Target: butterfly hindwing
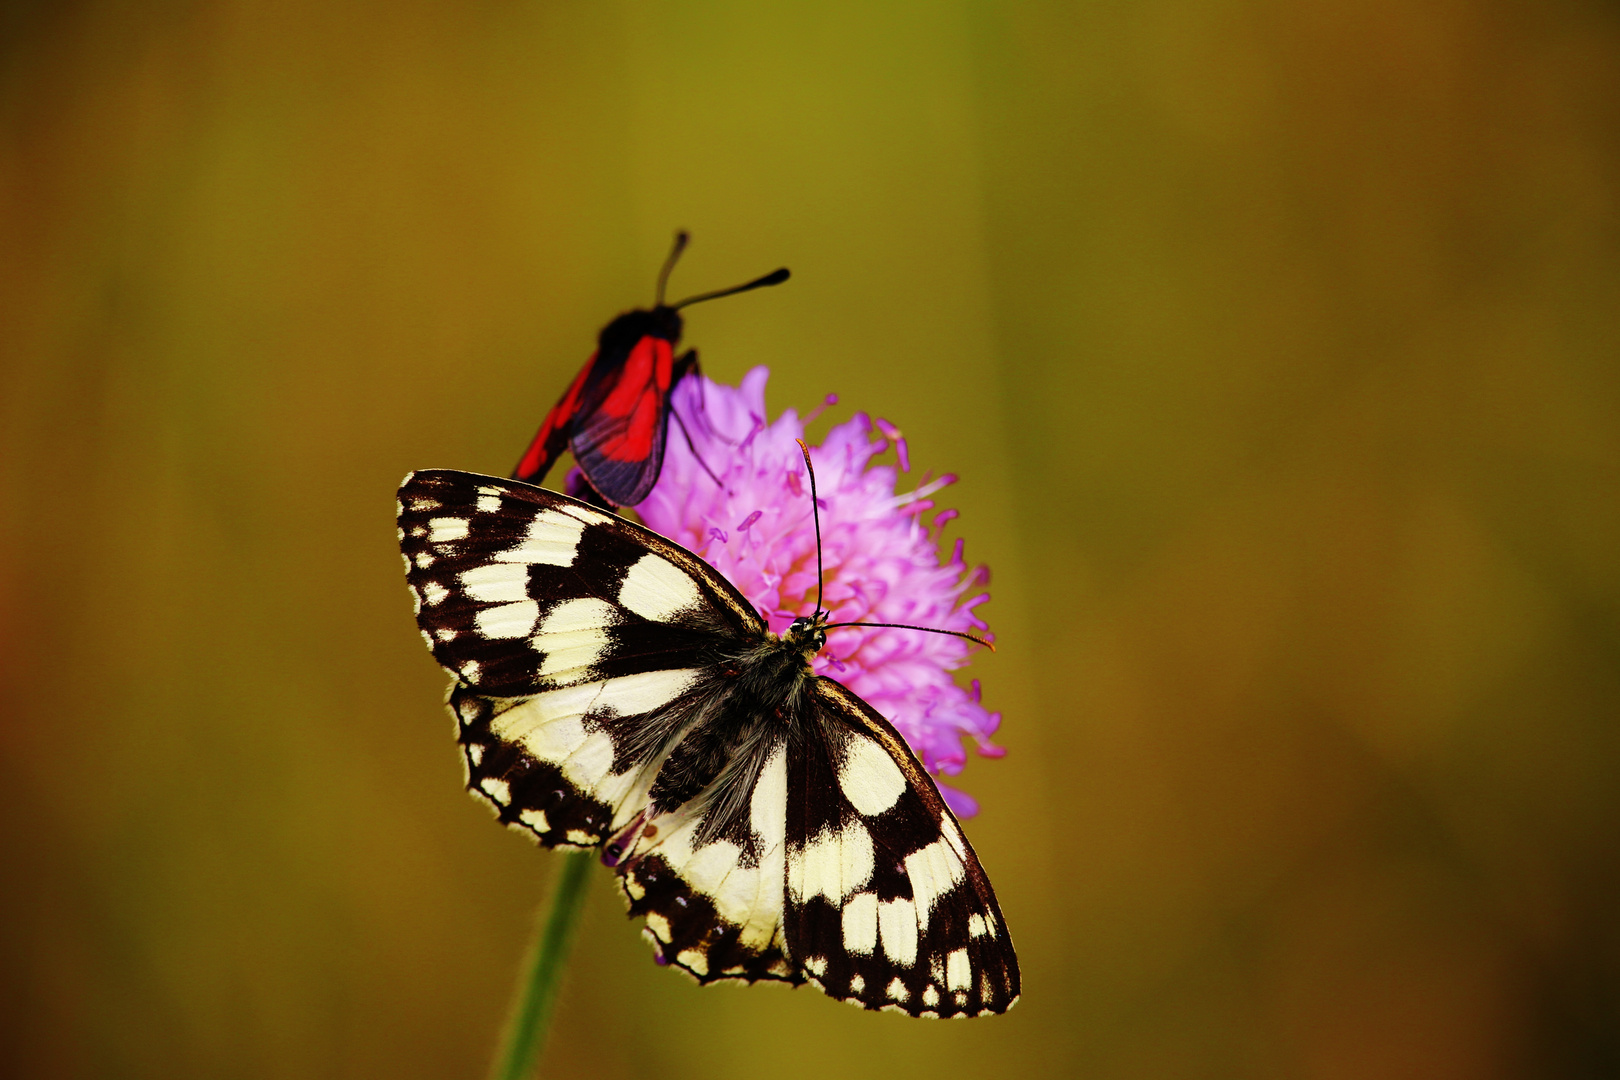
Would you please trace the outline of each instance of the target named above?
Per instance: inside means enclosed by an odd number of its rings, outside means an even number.
[[[744,748],[704,797],[674,812],[650,818],[619,866],[620,883],[633,915],[643,917],[660,961],[673,964],[704,983],[720,980],[804,982],[804,976],[785,956],[782,925],[787,789],[787,739],[766,737]],[[720,794],[730,786],[739,797],[727,799]]]
[[[817,714],[789,771],[787,831],[786,943],[795,961],[824,992],[871,1009],[891,1009],[918,1016],[952,1017],[1004,1012],[1020,995],[1019,969],[993,891],[955,819],[894,728],[861,699],[830,678],[816,679],[808,707]]]

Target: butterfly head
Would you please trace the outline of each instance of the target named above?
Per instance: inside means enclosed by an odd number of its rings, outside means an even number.
[[[800,616],[794,620],[783,634],[783,639],[789,646],[799,648],[810,654],[818,653],[826,644],[825,628],[827,624],[827,614],[819,611],[814,616]]]

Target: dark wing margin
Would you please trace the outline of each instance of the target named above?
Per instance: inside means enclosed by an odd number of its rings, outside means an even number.
[[[731,585],[698,558],[639,526],[556,493],[513,481],[447,470],[427,470],[408,475],[399,494],[399,537],[420,630],[437,660],[455,678],[448,701],[465,754],[469,788],[489,802],[506,824],[526,829],[548,846],[594,846],[644,807],[654,761],[688,716],[692,703],[711,694],[713,648],[746,633],[761,634],[761,619]]]
[[[789,767],[787,813],[787,872],[784,925],[787,949],[794,965],[827,994],[869,1009],[885,1009],[922,1017],[963,1017],[1005,1012],[1022,992],[1016,956],[990,882],[951,812],[896,730],[864,701],[832,679],[816,679],[806,703],[805,736]]]

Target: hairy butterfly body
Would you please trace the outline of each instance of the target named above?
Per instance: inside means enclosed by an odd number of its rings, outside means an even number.
[[[785,281],[790,273],[784,268],[738,287],[692,297],[671,306],[663,303],[663,289],[669,273],[687,243],[687,233],[681,232],[659,278],[657,299],[652,309],[636,309],[617,317],[600,332],[598,347],[543,422],[515,470],[512,478],[539,485],[565,448],[571,450],[590,488],[610,506],[636,505],[647,496],[661,472],[673,388],[683,378],[699,369],[696,350],[674,355],[684,330],[680,309],[699,302]]]
[[[809,660],[824,643],[825,615],[802,618],[778,637],[734,587],[693,553],[644,528],[562,495],[513,481],[435,469],[413,473],[400,488],[400,539],[421,630],[437,661],[455,677],[448,700],[464,751],[469,788],[489,802],[501,820],[552,847],[599,848],[660,958],[700,980],[807,982],[853,1004],[923,1016],[959,1017],[1006,1011],[1021,992],[1017,960],[990,883],[955,819],[892,725],[841,683],[813,674]]]

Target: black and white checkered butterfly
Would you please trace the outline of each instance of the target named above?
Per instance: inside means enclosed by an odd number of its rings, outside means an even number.
[[[850,1003],[922,1016],[961,1017],[1006,1011],[1021,993],[1017,961],[990,883],[950,811],[893,726],[839,682],[812,674],[808,660],[824,643],[825,616],[801,619],[783,636],[774,635],[737,589],[693,553],[642,527],[553,492],[514,481],[434,469],[407,476],[399,494],[399,535],[420,628],[437,661],[455,677],[448,700],[465,754],[469,789],[490,802],[502,822],[528,831],[547,847],[601,847],[635,916],[642,916],[659,958],[706,983],[722,980],[808,982]]]

